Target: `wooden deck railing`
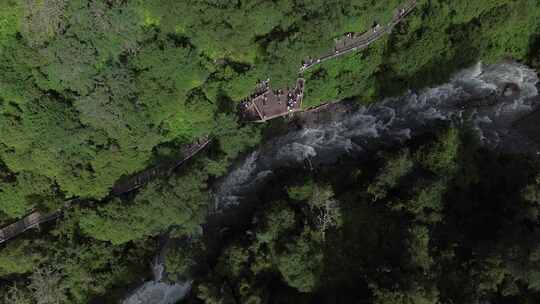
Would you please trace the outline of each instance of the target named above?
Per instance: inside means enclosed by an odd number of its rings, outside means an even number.
[[[21,219],[7,226],[0,229],[0,244],[26,231],[43,223],[48,222],[57,218],[61,215],[61,211],[44,214],[38,211],[33,211]]]

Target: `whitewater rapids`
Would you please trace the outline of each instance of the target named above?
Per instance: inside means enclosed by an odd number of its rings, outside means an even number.
[[[308,122],[302,123],[302,130],[295,129],[280,137],[275,138],[263,144],[257,149],[238,161],[227,175],[213,187],[213,208],[216,213],[246,201],[280,168],[334,163],[340,157],[346,155],[356,156],[376,151],[378,147],[397,144],[429,131],[438,123],[469,123],[478,133],[481,142],[488,147],[512,153],[538,153],[540,147],[533,141],[513,128],[514,122],[535,110],[540,103],[536,86],[539,80],[535,71],[521,64],[508,62],[494,65],[484,65],[480,63],[455,75],[448,83],[416,93],[409,92],[402,96],[388,99],[368,106],[359,106],[349,111],[335,111],[322,120],[310,118],[319,114],[300,113]],[[121,303],[126,304],[166,304],[175,303],[187,295],[191,288],[191,281],[169,284],[162,281],[163,264],[158,262],[154,267],[157,273],[155,280],[144,283]]]
[[[304,164],[328,164],[334,162],[343,155],[356,155],[373,151],[373,147],[377,147],[399,143],[430,130],[438,122],[469,123],[477,131],[482,144],[488,147],[509,152],[537,152],[540,148],[526,136],[513,129],[512,124],[520,118],[532,112],[539,103],[537,85],[539,80],[535,71],[524,65],[512,62],[490,65],[480,63],[453,76],[448,83],[416,93],[409,92],[399,97],[386,99],[381,102],[366,106],[359,106],[355,110],[334,115],[325,122],[315,124],[311,123],[299,130],[293,130],[283,136],[270,140],[238,162],[225,178],[214,187],[214,210],[219,211],[238,204],[255,192],[278,168],[306,166]]]

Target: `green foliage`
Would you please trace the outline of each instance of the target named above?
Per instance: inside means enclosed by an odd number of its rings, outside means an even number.
[[[457,160],[460,144],[459,131],[455,128],[451,128],[444,134],[443,134],[435,144],[427,149],[424,149],[417,154],[421,163],[424,167],[441,176],[450,175],[454,174],[457,168]]]
[[[9,36],[14,36],[19,29],[20,23],[22,16],[23,9],[18,1],[10,0],[2,0],[0,3],[0,7],[2,7],[2,11],[0,13],[0,50],[4,44]]]
[[[408,174],[412,170],[414,163],[410,156],[409,152],[406,150],[401,152],[396,156],[388,159],[385,165],[374,179],[373,183],[369,185],[367,192],[372,196],[372,200],[374,201],[385,198],[389,190],[390,190],[397,186],[400,180]]]
[[[15,218],[23,216],[40,203],[42,203],[41,200],[46,200],[53,195],[51,181],[43,176],[35,176],[31,173],[27,172],[22,172],[16,176],[15,182],[0,182],[0,210],[9,216]]]
[[[76,303],[86,303],[92,295],[103,294],[116,282],[122,280],[122,276],[126,275],[125,262],[120,261],[118,257],[120,248],[116,248],[104,243],[95,243],[88,245],[79,245],[74,248],[68,249],[64,256],[63,260],[54,262],[55,265],[60,268],[60,271],[63,276],[60,286],[68,291],[67,293],[73,298]],[[110,267],[113,262],[115,267]]]
[[[223,268],[220,272],[228,275],[234,277],[241,277],[244,269],[247,263],[246,257],[249,253],[248,249],[242,246],[234,244],[228,247],[220,258],[220,263]]]
[[[430,289],[426,290],[426,289],[413,283],[413,287],[410,289],[405,291],[395,290],[382,290],[376,289],[374,292],[375,299],[374,303],[379,304],[435,304],[439,302],[438,295],[437,291]]]
[[[308,292],[312,291],[316,288],[321,271],[321,262],[323,258],[322,254],[318,249],[316,238],[310,231],[305,230],[302,234],[286,245],[285,250],[278,255],[276,263],[279,270],[284,280],[288,285],[297,289],[301,292]]]
[[[524,199],[529,202],[535,204],[539,204],[540,202],[540,176],[537,176],[535,179],[533,184],[527,185],[524,189],[522,193]]]
[[[194,269],[197,265],[197,264],[204,255],[205,251],[205,245],[202,241],[194,240],[196,241],[187,240],[181,241],[181,245],[177,247],[166,250],[165,263],[165,268],[167,271],[169,279],[175,281],[188,280],[194,273]]]
[[[414,266],[419,267],[425,272],[429,271],[433,261],[432,257],[430,256],[429,247],[430,236],[429,229],[424,226],[414,226],[409,229],[409,237],[407,241],[408,245],[409,254],[411,255],[411,262]]]
[[[117,180],[160,161],[162,147],[177,147],[209,133],[215,139],[208,156],[171,178],[149,184],[132,196],[84,205],[69,212],[55,224],[28,233],[28,239],[8,244],[0,250],[0,277],[17,283],[1,287],[5,303],[49,302],[85,303],[142,274],[141,261],[148,258],[149,238],[174,227],[179,235],[190,234],[203,223],[208,196],[208,182],[224,174],[233,160],[260,142],[262,126],[239,124],[233,110],[237,101],[251,94],[258,79],[270,78],[275,89],[295,82],[301,60],[323,54],[343,33],[368,31],[374,22],[387,23],[402,0],[272,1],[178,1],[0,0],[0,162],[4,172],[0,184],[0,207],[2,221],[9,222],[34,208],[54,210],[67,198],[103,200]],[[217,258],[217,277],[199,279],[197,295],[209,303],[245,302],[265,303],[270,289],[285,284],[291,287],[274,297],[288,302],[305,299],[325,285],[347,289],[347,275],[360,285],[371,286],[360,302],[393,303],[475,302],[495,294],[533,303],[540,301],[536,295],[523,296],[523,289],[539,290],[540,266],[535,256],[536,240],[516,237],[537,234],[539,183],[529,179],[537,175],[528,164],[516,169],[506,166],[522,164],[514,159],[488,158],[462,139],[459,131],[452,129],[433,142],[390,155],[381,167],[374,158],[353,181],[346,174],[319,172],[303,185],[294,180],[278,189],[268,189],[273,207],[257,208],[251,235],[230,236]],[[390,34],[367,49],[324,63],[301,76],[307,79],[304,107],[353,96],[362,104],[446,80],[451,73],[480,60],[492,62],[508,56],[526,62],[537,63],[540,5],[532,0],[419,1],[416,10]],[[171,253],[168,265],[180,278],[195,264],[191,251]],[[341,272],[325,273],[330,265]],[[403,273],[395,263],[409,266]],[[347,243],[353,234],[357,244]],[[341,258],[334,262],[329,252]]]
[[[177,47],[173,41],[166,40],[160,43],[148,45],[139,52],[134,60],[134,68],[140,72],[137,78],[137,86],[141,93],[139,102],[149,109],[150,118],[155,124],[166,123],[165,132],[169,132],[172,137],[179,137],[190,141],[202,134],[193,133],[194,124],[200,124],[199,128],[211,128],[211,114],[215,108],[204,100],[191,100],[191,105],[186,102],[186,93],[204,82],[207,75],[204,65],[198,57],[197,52],[188,47]]]
[[[203,221],[208,201],[208,195],[205,188],[205,183],[207,176],[204,171],[194,170],[188,174],[180,176],[172,176],[165,184],[154,182],[148,185],[137,195],[132,204],[127,205],[119,199],[115,199],[111,202],[95,210],[88,210],[81,219],[80,226],[84,233],[98,240],[109,241],[113,244],[121,244],[161,233],[171,226],[178,225],[189,231]]]
[[[443,198],[444,195],[447,190],[447,186],[445,181],[437,181],[435,182],[426,184],[415,187],[412,198],[403,203],[395,203],[392,207],[393,209],[407,212],[414,216],[416,220],[423,222],[435,223],[442,220]]]
[[[38,97],[41,93],[38,89],[33,77],[34,67],[40,63],[43,58],[37,51],[27,46],[15,37],[9,36],[5,40],[6,45],[0,45],[0,68],[3,73],[0,79],[0,111],[3,115],[4,119],[9,119],[5,114],[10,114],[16,116],[21,116],[21,109],[16,106],[33,100]],[[9,101],[14,103],[15,107],[10,107]]]
[[[278,240],[280,236],[284,235],[287,231],[292,229],[295,224],[295,216],[293,210],[287,208],[284,203],[276,203],[268,212],[264,219],[264,223],[262,227],[256,233],[256,238],[259,244],[272,244]]]
[[[89,45],[74,38],[57,39],[49,44],[44,53],[48,61],[39,71],[45,75],[45,79],[37,84],[44,90],[52,90],[60,92],[73,91],[77,94],[85,96],[90,93],[94,85],[93,78],[98,74],[98,70],[95,64],[95,50]]]
[[[32,291],[34,300],[38,304],[60,304],[67,303],[68,300],[64,292],[65,291],[61,284],[61,276],[59,272],[54,269],[50,268],[38,268],[31,276],[31,281],[28,288]]]
[[[31,296],[28,292],[24,291],[25,290],[16,286],[18,285],[12,285],[14,286],[10,286],[8,290],[4,293],[3,299],[0,299],[0,301],[4,301],[1,303],[10,304],[32,304]]]
[[[32,272],[39,264],[43,259],[42,255],[32,247],[33,244],[27,240],[16,240],[6,245],[6,246],[0,253],[0,276],[2,276]]]
[[[22,239],[7,243],[1,252],[5,262],[5,267],[16,266],[9,263],[17,263],[17,267],[9,270],[14,272],[7,277],[13,278],[17,271],[25,271],[29,270],[33,273],[22,280],[14,280],[17,284],[11,284],[14,294],[8,297],[15,298],[20,298],[22,302],[41,303],[88,303],[96,296],[110,293],[110,289],[121,284],[127,284],[145,272],[147,267],[141,267],[141,260],[147,260],[155,247],[155,242],[133,242],[128,246],[114,246],[109,243],[101,242],[86,238],[79,233],[78,224],[82,213],[80,208],[76,207],[64,213],[61,222],[57,222],[51,234],[42,236],[38,239],[26,240]],[[110,295],[109,300],[115,303],[114,296]],[[31,235],[36,236],[36,232],[32,233],[28,232],[26,236]]]
[[[310,199],[313,195],[314,188],[314,184],[312,180],[307,180],[306,182],[299,186],[295,186],[289,187],[288,186],[287,191],[289,198],[290,198],[294,200],[302,201]]]
[[[49,41],[65,27],[65,12],[67,1],[65,0],[40,0],[38,1],[22,1],[24,9],[24,18],[20,30],[22,34],[27,40],[30,45],[35,46],[40,46]]]
[[[215,158],[208,161],[206,169],[210,175],[221,176],[226,172],[231,161],[235,159],[241,152],[253,147],[259,143],[261,139],[260,129],[257,127],[252,125],[240,126],[234,117],[224,114],[220,114],[216,119],[215,127],[211,132],[212,136],[217,139],[221,153],[218,158]]]
[[[224,152],[227,159],[231,160],[237,157],[239,153],[249,148],[253,147],[260,142],[261,138],[260,131],[256,126],[246,126],[240,127],[233,117],[226,115],[220,115],[217,119],[216,126],[212,133],[215,137],[219,139],[220,150]]]
[[[215,285],[202,283],[198,285],[196,290],[198,299],[202,300],[208,304],[222,304],[231,303],[234,301],[234,297],[229,293],[231,292],[226,292],[227,290],[226,286],[215,287]]]

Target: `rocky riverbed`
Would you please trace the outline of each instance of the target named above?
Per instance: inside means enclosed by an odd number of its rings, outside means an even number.
[[[468,124],[477,131],[481,142],[488,147],[511,153],[537,153],[540,149],[536,142],[514,125],[521,119],[534,111],[539,103],[537,84],[539,80],[535,71],[523,65],[511,61],[493,65],[484,65],[480,63],[455,75],[448,83],[418,92],[409,92],[402,96],[388,99],[371,105],[354,107],[349,103],[331,105],[300,114],[296,123],[299,127],[282,136],[270,140],[238,162],[225,178],[214,189],[214,209],[219,211],[243,202],[271,177],[276,169],[284,167],[311,166],[329,164],[334,162],[343,155],[359,155],[376,151],[378,147],[397,144],[420,134],[431,131],[434,125],[442,123]]]
[[[226,176],[213,187],[213,209],[218,213],[248,201],[278,168],[332,164],[344,155],[359,156],[371,153],[382,147],[401,143],[413,137],[431,131],[436,124],[470,125],[478,133],[481,143],[490,148],[509,153],[539,153],[540,147],[533,137],[539,132],[531,132],[531,118],[540,103],[537,86],[539,80],[535,71],[523,65],[511,61],[493,65],[478,64],[457,74],[446,84],[416,92],[409,92],[399,97],[386,99],[371,105],[361,106],[348,102],[334,103],[297,115],[290,132],[270,140],[237,162]],[[162,281],[161,275],[156,275],[155,280],[145,283],[122,302],[126,304],[162,304],[175,303],[189,292],[192,282],[169,284]],[[154,267],[160,274],[163,266],[158,262]],[[519,126],[524,121],[528,127]]]

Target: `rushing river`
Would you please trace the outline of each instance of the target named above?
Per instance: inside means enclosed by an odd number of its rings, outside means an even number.
[[[483,144],[492,148],[511,152],[530,152],[537,153],[537,145],[526,136],[516,131],[512,126],[515,121],[533,111],[539,101],[537,88],[538,78],[535,71],[523,65],[515,63],[504,63],[492,65],[479,64],[457,74],[446,84],[416,93],[410,92],[400,97],[387,99],[373,105],[357,107],[353,110],[335,114],[323,121],[305,123],[301,129],[291,131],[285,135],[271,140],[239,162],[229,174],[215,187],[214,198],[215,210],[222,210],[227,207],[238,204],[255,192],[270,177],[277,168],[303,166],[307,163],[314,165],[334,162],[342,155],[358,155],[371,152],[378,147],[402,142],[414,136],[430,130],[438,122],[469,123],[476,129]]]
[[[540,147],[512,126],[515,122],[533,111],[539,103],[537,84],[539,79],[533,70],[523,65],[515,63],[503,63],[493,65],[478,65],[457,74],[446,84],[416,93],[411,91],[400,97],[387,99],[369,106],[343,107],[337,106],[333,109],[347,108],[347,111],[333,111],[323,119],[312,119],[322,113],[314,112],[300,114],[300,129],[293,129],[285,135],[270,140],[238,162],[228,174],[213,188],[214,210],[220,211],[248,200],[273,174],[277,168],[311,165],[330,164],[345,155],[361,155],[375,151],[379,147],[397,144],[413,137],[431,130],[436,123],[469,123],[478,133],[482,143],[488,147],[512,153],[517,152],[538,153]],[[154,281],[145,283],[122,303],[129,304],[164,304],[175,303],[188,293],[192,282],[169,284],[161,282],[161,275],[157,275]]]

